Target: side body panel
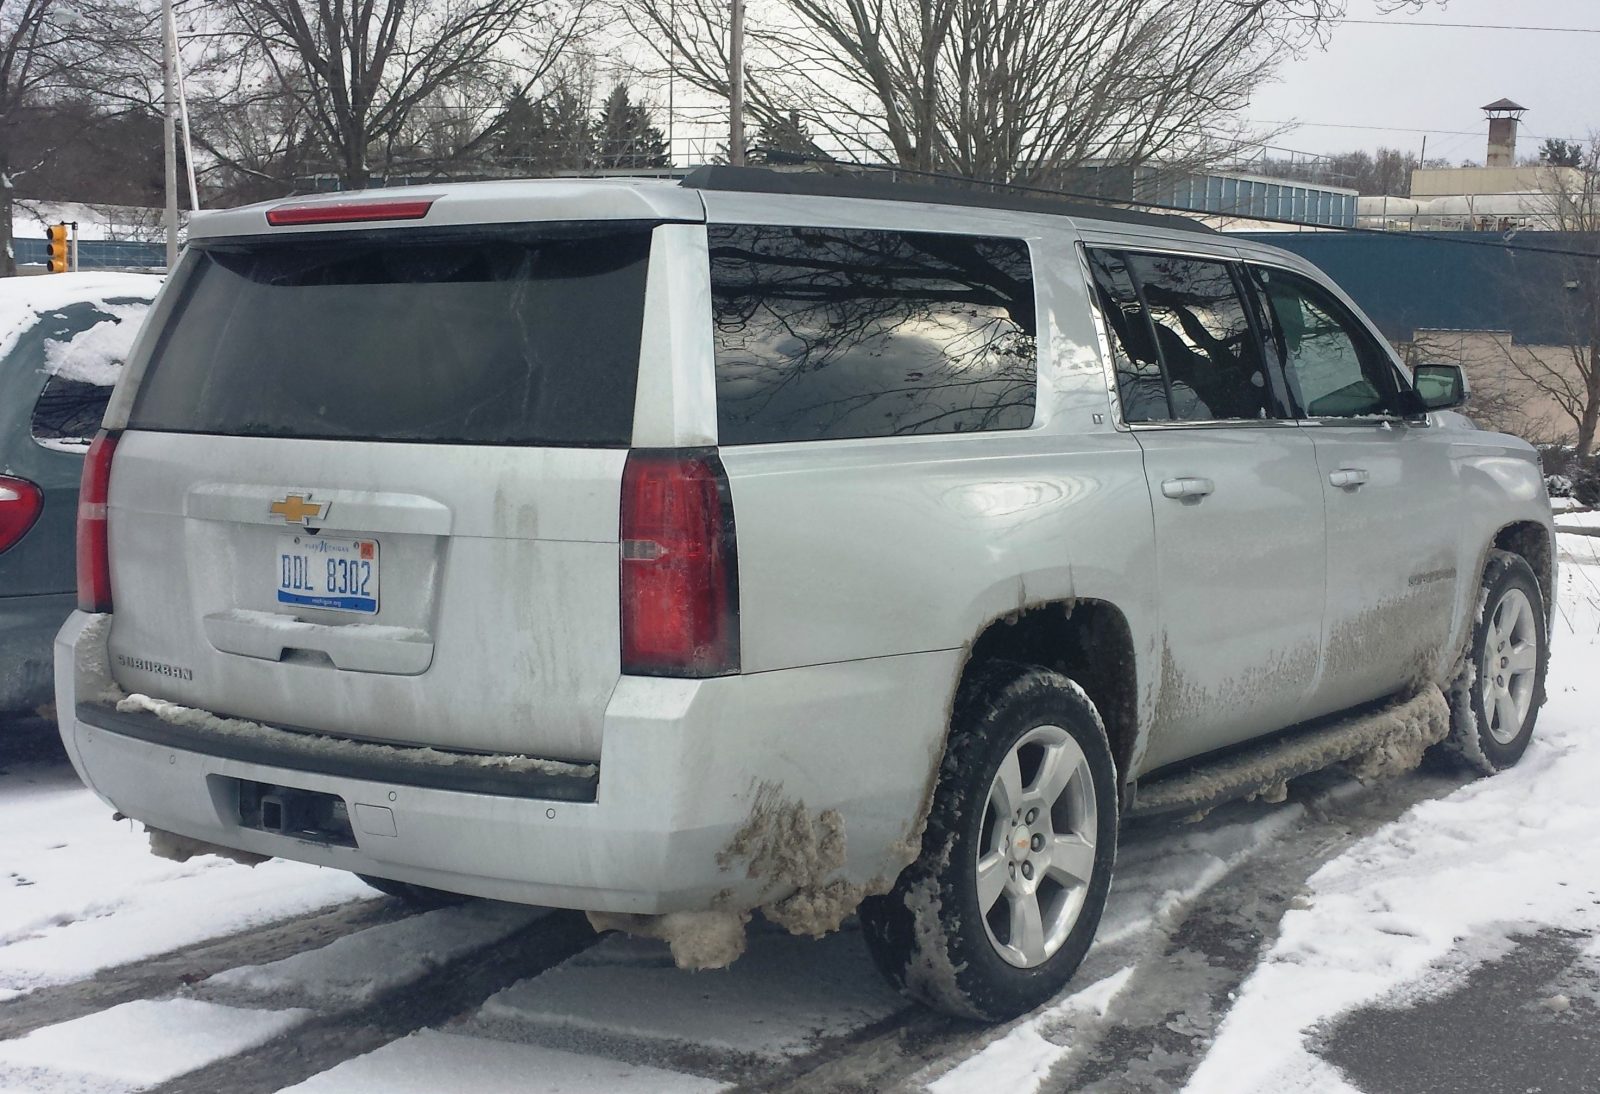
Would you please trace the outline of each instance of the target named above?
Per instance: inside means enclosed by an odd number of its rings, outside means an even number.
[[[1322,498],[1311,440],[1292,424],[1242,424],[1210,428],[1136,428],[1143,449],[1155,513],[1161,619],[1161,669],[1147,765],[1152,769],[1231,745],[1300,720],[1320,658],[1326,558]],[[1163,496],[1163,483],[1194,477],[1209,479],[1215,490],[1205,497],[1174,499]]]
[[[1459,566],[1458,551],[1465,530],[1457,474],[1446,439],[1430,426],[1394,421],[1320,421],[1307,422],[1303,430],[1313,439],[1327,511],[1328,588],[1323,640],[1325,655],[1310,716],[1345,709],[1439,677],[1446,666],[1456,587],[1463,579],[1476,583],[1476,570]],[[1352,471],[1368,477],[1358,485],[1338,485]]]
[[[1039,313],[1038,348],[1039,390],[1034,424],[1030,429],[955,435],[722,446],[737,518],[744,672],[765,672],[807,664],[966,648],[988,625],[1034,606],[1077,598],[1109,601],[1125,614],[1138,644],[1131,669],[1141,681],[1156,670],[1151,513],[1138,445],[1111,422],[1105,377],[1070,223],[973,211],[877,202],[800,203],[743,194],[707,193],[708,222],[886,228],[1025,238],[1031,253]],[[946,681],[942,715],[930,721],[882,727],[882,732],[915,735],[936,758],[947,728],[947,706],[957,680]],[[883,777],[928,781],[934,768]]]

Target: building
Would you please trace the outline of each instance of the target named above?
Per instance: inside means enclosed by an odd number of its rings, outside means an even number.
[[[1418,168],[1412,173],[1410,198],[1380,196],[1360,198],[1357,226],[1394,231],[1512,231],[1561,229],[1560,195],[1582,192],[1585,185],[1584,173],[1577,168],[1549,165],[1517,166],[1516,153],[1519,126],[1526,109],[1508,98],[1482,107],[1489,122],[1486,167]]]

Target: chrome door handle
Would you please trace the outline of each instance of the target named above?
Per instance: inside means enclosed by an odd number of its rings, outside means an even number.
[[[1198,477],[1183,477],[1162,481],[1162,493],[1167,499],[1178,499],[1199,498],[1212,494],[1215,488],[1214,482],[1208,478]]]
[[[1357,488],[1369,481],[1370,477],[1368,470],[1357,468],[1344,468],[1331,472],[1328,477],[1330,484],[1339,488]]]

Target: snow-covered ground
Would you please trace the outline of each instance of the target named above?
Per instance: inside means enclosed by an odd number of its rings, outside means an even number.
[[[1006,1027],[988,1031],[920,1013],[883,988],[852,928],[815,943],[758,926],[746,956],[726,971],[680,973],[661,944],[611,935],[596,941],[576,915],[481,902],[417,914],[337,873],[278,861],[253,868],[202,858],[181,866],[143,854],[143,837],[78,785],[63,760],[0,762],[0,1093],[244,1090],[339,1094],[451,1091],[696,1092],[722,1089],[967,1091],[1140,1090],[1387,1093],[1358,1083],[1317,1053],[1317,1032],[1340,1013],[1375,1001],[1400,1006],[1447,992],[1522,936],[1546,927],[1573,932],[1600,958],[1600,733],[1600,538],[1566,535],[1549,699],[1535,744],[1517,770],[1480,782],[1427,772],[1371,787],[1339,775],[1306,780],[1285,804],[1228,806],[1198,825],[1146,821],[1126,828],[1117,881],[1096,948],[1064,998]],[[1144,1019],[1158,1037],[1148,1050],[1127,1043]],[[319,924],[297,936],[284,922]]]
[[[1600,939],[1600,684],[1600,539],[1560,535],[1561,594],[1545,705],[1534,741],[1519,766],[1492,779],[1473,782],[1445,798],[1424,803],[1327,864],[1309,879],[1301,906],[1284,915],[1279,939],[1247,982],[1204,1062],[1185,1089],[1192,1094],[1289,1094],[1300,1091],[1342,1094],[1355,1089],[1309,1048],[1306,1040],[1331,1018],[1364,1003],[1400,1004],[1449,989],[1477,964],[1508,952],[1515,937],[1555,929]],[[1591,1089],[1600,1090],[1600,1057],[1597,1053]]]

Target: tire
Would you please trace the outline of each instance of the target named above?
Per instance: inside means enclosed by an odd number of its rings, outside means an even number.
[[[1463,667],[1450,688],[1451,730],[1444,744],[1445,751],[1481,774],[1490,775],[1515,765],[1528,747],[1543,700],[1549,653],[1544,595],[1528,562],[1514,553],[1492,550],[1485,568],[1471,640]]]
[[[918,859],[902,873],[890,894],[863,902],[860,911],[864,934],[876,966],[897,989],[934,1009],[958,1017],[1001,1022],[1041,1005],[1061,992],[1085,956],[1101,917],[1115,861],[1118,815],[1116,772],[1105,730],[1096,708],[1079,686],[1061,674],[1037,667],[997,662],[981,670],[959,696]],[[1055,791],[1053,808],[1042,808]]]
[[[421,910],[440,908],[462,903],[472,898],[465,895],[380,877],[357,874],[361,881],[380,892],[398,899],[410,907]]]

